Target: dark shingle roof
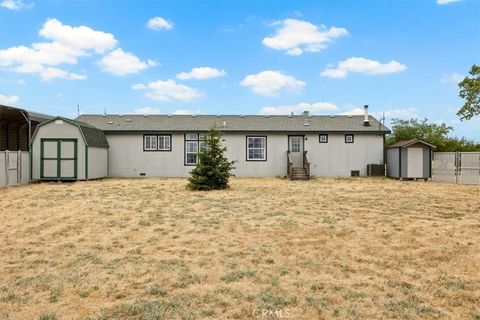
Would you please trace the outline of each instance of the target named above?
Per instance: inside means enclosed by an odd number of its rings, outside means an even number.
[[[397,142],[396,143],[389,146],[386,148],[401,148],[410,146],[418,143],[423,144],[432,148],[436,148],[435,146],[424,141],[419,139],[411,139],[409,140],[405,140]]]
[[[57,119],[60,119],[64,121],[72,124],[78,127],[85,139],[85,143],[90,147],[109,148],[109,145],[106,139],[105,135],[103,131],[87,123],[81,121],[73,120],[61,117],[55,117],[55,118],[45,122],[41,123],[39,126],[45,125]]]
[[[364,116],[348,116],[344,115],[326,116],[312,116],[306,117],[302,115],[288,116],[277,116],[249,115],[245,116],[235,115],[198,115],[194,116],[190,115],[82,115],[76,119],[108,132],[161,131],[177,132],[188,131],[206,131],[213,127],[225,132],[343,132],[390,133],[390,130],[373,117],[369,115],[370,126],[363,126]]]

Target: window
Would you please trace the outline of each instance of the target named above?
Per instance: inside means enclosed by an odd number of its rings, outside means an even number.
[[[144,151],[171,151],[171,135],[163,134],[161,135],[144,135]]]
[[[326,134],[320,134],[319,137],[319,142],[322,143],[328,143],[328,135]]]
[[[199,150],[204,150],[206,143],[206,134],[191,133],[187,133],[185,136],[185,165],[196,165],[198,162],[198,154]]]
[[[291,152],[299,152],[301,151],[300,144],[301,146],[301,142],[300,138],[296,137],[292,137],[294,138],[291,138]]]
[[[157,136],[155,135],[145,135],[144,138],[144,150],[147,151],[152,151],[157,150]]]
[[[167,135],[162,135],[158,136],[158,150],[163,151],[170,151],[171,149],[171,136]]]
[[[346,134],[345,137],[345,143],[354,143],[354,135],[352,134]]]
[[[266,149],[267,142],[265,136],[255,137],[248,137],[247,135],[247,161],[265,161],[267,160]]]

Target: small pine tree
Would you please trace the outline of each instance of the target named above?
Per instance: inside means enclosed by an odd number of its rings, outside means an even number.
[[[222,146],[222,133],[212,127],[209,131],[204,142],[204,144],[200,149],[198,155],[198,162],[195,168],[190,172],[191,176],[187,187],[191,190],[209,190],[224,189],[228,188],[228,184],[229,178],[234,175],[230,171],[234,169],[234,161],[230,161],[223,155],[227,148]]]

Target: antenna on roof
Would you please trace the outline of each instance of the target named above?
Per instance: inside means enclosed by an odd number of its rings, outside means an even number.
[[[105,106],[104,111],[104,116],[108,115],[107,114],[107,109]]]
[[[79,104],[77,104],[77,117],[80,116],[80,111]]]
[[[379,125],[379,131],[381,131],[381,127],[383,123],[384,126],[385,122],[385,113],[384,111],[381,120],[380,118]]]

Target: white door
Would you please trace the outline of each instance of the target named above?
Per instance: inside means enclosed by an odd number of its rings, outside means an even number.
[[[289,149],[291,153],[292,163],[293,161],[293,167],[303,167],[303,157],[304,141],[304,137],[302,136],[289,136]]]
[[[407,169],[407,173],[409,178],[422,178],[423,176],[423,148],[409,148],[408,150]]]

